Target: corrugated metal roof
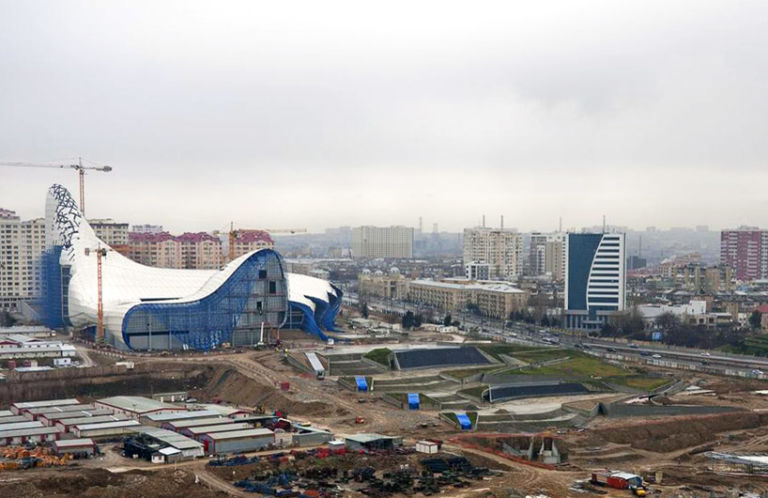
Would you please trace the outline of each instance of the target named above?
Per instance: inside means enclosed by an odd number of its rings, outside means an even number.
[[[79,438],[81,439],[58,440],[54,442],[55,446],[60,448],[67,447],[92,446],[95,444],[91,438]]]
[[[11,406],[15,407],[20,410],[32,408],[45,407],[62,406],[67,405],[80,404],[79,400],[72,398],[68,399],[64,399],[50,400],[39,401],[25,402],[13,403]]]
[[[252,429],[208,434],[206,436],[213,440],[235,439],[248,437],[273,436],[274,434],[271,430],[262,428],[260,429]]]
[[[147,415],[147,419],[156,422],[162,422],[195,418],[201,418],[221,415],[218,411],[212,410],[197,410],[195,411],[190,411],[174,413],[158,414],[153,414]]]
[[[136,413],[141,413],[154,411],[164,409],[169,409],[186,410],[179,406],[140,396],[115,396],[98,400],[98,402],[119,409]]]
[[[138,426],[142,424],[139,421],[130,419],[132,420],[126,420],[110,422],[99,423],[91,424],[83,424],[75,426],[79,431],[95,430],[111,428],[127,427]]]

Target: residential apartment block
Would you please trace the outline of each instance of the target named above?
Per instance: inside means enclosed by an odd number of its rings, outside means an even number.
[[[274,241],[268,232],[261,230],[240,230],[234,240],[234,259],[252,251],[264,249],[269,249],[274,248]]]
[[[548,275],[555,281],[562,282],[565,277],[565,244],[566,234],[562,233],[544,234],[534,232],[531,236],[529,255],[529,268],[532,276],[538,276]]]
[[[768,230],[763,230],[751,227],[739,227],[738,229],[726,230],[721,231],[721,240],[720,263],[733,269],[735,277],[739,280],[746,281],[768,278]]]
[[[371,259],[379,258],[390,259],[409,259],[413,257],[413,250],[414,228],[402,226],[383,227],[362,226],[353,229],[352,244],[352,257]]]
[[[41,280],[40,269],[41,259],[45,244],[45,223],[43,219],[36,219],[25,221],[20,220],[14,211],[0,209],[0,311],[18,311],[21,302],[39,296],[41,291]]]
[[[482,227],[464,229],[463,250],[463,260],[465,267],[472,263],[485,263],[489,265],[489,278],[495,280],[514,280],[523,274],[524,261],[523,256],[523,239],[519,233],[507,230]]]
[[[408,300],[415,303],[425,304],[446,312],[458,312],[464,310],[473,305],[477,307],[477,311],[483,316],[498,319],[507,319],[512,312],[524,309],[527,305],[529,296],[527,292],[505,283],[471,281],[460,279],[453,279],[444,281],[424,280],[415,280],[408,283]]]
[[[125,246],[128,244],[129,224],[116,222],[111,219],[89,219],[88,221],[98,238],[110,246]]]
[[[135,261],[145,265],[164,268],[189,269],[219,269],[222,264],[222,252],[221,241],[216,237],[206,233],[185,233],[179,236],[173,236],[167,232],[153,233],[137,233],[129,232],[128,256]]]

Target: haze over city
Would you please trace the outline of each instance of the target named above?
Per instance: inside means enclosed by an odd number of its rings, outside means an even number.
[[[338,225],[416,225],[418,217],[452,232],[477,224],[484,212],[492,225],[504,213],[507,226],[528,230],[554,230],[561,215],[565,227],[596,226],[606,214],[610,223],[636,228],[705,225],[715,229],[740,225],[768,226],[767,107],[768,4],[764,2],[565,2],[523,3],[391,2],[379,7],[357,2],[304,2],[265,6],[247,2],[112,3],[3,1],[0,26],[0,160],[52,163],[80,157],[114,167],[114,172],[87,175],[89,214],[141,223],[158,223],[176,232],[225,228],[230,220],[242,226],[303,226],[315,231]],[[43,216],[44,190],[55,181],[76,190],[76,175],[70,171],[1,168],[0,199],[24,218]]]

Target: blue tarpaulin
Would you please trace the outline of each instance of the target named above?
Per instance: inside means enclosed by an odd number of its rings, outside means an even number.
[[[662,337],[662,332],[652,332],[652,336],[651,337],[653,341],[661,341]]]
[[[357,386],[358,391],[366,392],[368,390],[368,386],[366,380],[364,376],[355,376],[355,379]]]
[[[471,422],[469,418],[466,414],[456,414],[456,416],[459,422],[459,424],[462,430],[471,430],[472,426]]]
[[[408,396],[408,405],[410,410],[416,410],[420,409],[420,398],[419,393],[408,393],[407,398]]]

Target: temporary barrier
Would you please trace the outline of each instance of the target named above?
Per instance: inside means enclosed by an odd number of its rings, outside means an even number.
[[[469,418],[466,414],[456,414],[457,419],[462,430],[471,430],[472,426],[471,422]]]
[[[419,410],[420,408],[420,398],[419,393],[409,393],[407,394],[408,400],[408,405],[410,410]]]

